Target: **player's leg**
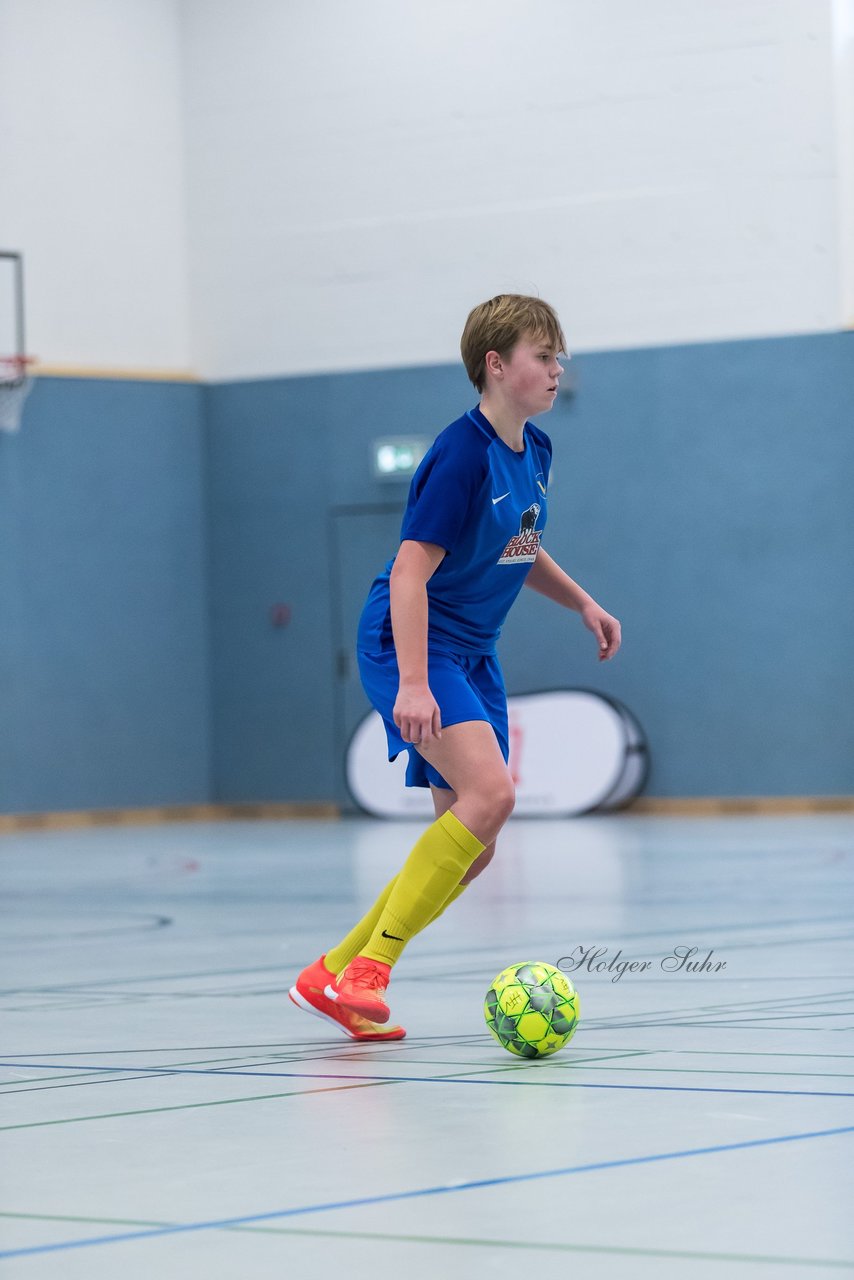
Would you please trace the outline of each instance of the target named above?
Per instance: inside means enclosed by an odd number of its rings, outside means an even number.
[[[419,839],[395,881],[370,940],[335,983],[326,987],[326,994],[376,1022],[383,1022],[389,1017],[384,995],[391,969],[412,937],[436,918],[481,855],[485,853],[512,811],[515,790],[493,727],[486,720],[470,720],[443,728],[441,740],[418,746],[419,753],[451,787],[456,798]]]
[[[446,780],[456,797],[448,810],[482,843],[484,852],[490,847],[512,812],[515,800],[515,789],[509,769],[504,759],[493,725],[484,718],[443,727],[441,738],[417,746],[418,753]]]
[[[495,755],[491,738],[488,743],[492,770],[498,781],[499,790],[507,790],[512,797],[514,789],[509,768],[509,730],[506,688],[499,661],[495,655],[483,655],[463,660],[462,665],[468,694],[476,699],[480,712],[474,719],[487,722],[493,731],[504,765]],[[480,821],[470,808],[460,808],[461,797],[452,787],[450,778],[442,773],[440,744],[434,742],[421,751],[429,779],[431,770],[437,772],[446,788],[433,788],[434,807],[438,805],[437,814],[449,808],[462,820]],[[494,836],[466,873],[461,882],[464,886],[469,883],[487,867],[495,852]],[[445,723],[452,724],[469,718],[458,714],[452,719],[446,716]],[[474,780],[476,794],[484,777],[479,774]]]
[[[340,973],[368,944],[397,879],[396,875],[384,888],[367,913],[340,942],[326,953],[324,960],[326,968],[333,975]],[[461,893],[464,889],[488,864],[494,854],[495,846],[494,841],[478,857],[446,900],[436,911],[426,925],[432,924]],[[456,793],[449,788],[436,786],[431,783],[430,787],[436,820],[440,818],[457,800]]]
[[[420,838],[399,875],[387,886],[366,917],[326,958],[327,967],[348,958],[354,944],[360,951],[324,990],[331,999],[347,998],[351,1008],[382,1023],[389,1015],[383,997],[390,970],[408,940],[437,917],[487,848],[512,808],[513,790],[506,764],[506,696],[496,659],[470,660],[434,652],[429,653],[429,681],[441,710],[444,725],[441,761],[459,760],[453,771],[461,785],[441,774],[442,762],[434,764],[403,740],[392,716],[399,685],[396,655],[391,650],[378,654],[359,653],[360,672],[366,693],[385,723],[390,760],[405,749],[410,755],[406,785],[437,784],[440,790],[451,790],[455,798],[448,806],[443,799],[436,820]],[[466,826],[456,810],[462,802],[465,816],[483,826],[484,832]],[[350,1000],[355,988],[367,988],[366,999]],[[366,943],[360,942],[370,924],[374,927]]]
[[[326,953],[324,959],[328,971],[333,975],[341,972],[368,942],[372,935],[397,879],[397,874],[383,889],[368,911],[342,940]],[[462,881],[428,923],[437,918],[470,880],[481,871],[490,859],[494,848],[494,844],[478,858]],[[448,788],[443,788],[430,784],[436,820],[441,817],[457,799],[455,792]]]
[[[396,880],[396,875],[383,889],[369,910],[340,942],[301,972],[289,994],[290,999],[299,1007],[334,1024],[352,1039],[363,1041],[397,1040],[405,1037],[405,1030],[398,1025],[380,1026],[325,995],[325,988],[368,944]],[[441,817],[457,799],[453,790],[430,785],[436,818]],[[468,880],[479,871],[484,854],[476,862],[464,880],[455,887],[427,924],[432,923],[463,891]]]
[[[489,708],[493,720],[478,719],[445,726],[441,738],[416,746],[417,753],[446,785],[443,789],[431,786],[437,820],[423,835],[394,883],[370,941],[360,954],[390,966],[396,962],[409,938],[437,917],[451,898],[484,869],[493,856],[497,834],[512,812],[516,792],[506,759],[505,727],[497,709]],[[488,675],[487,698],[497,691],[500,671]]]
[[[497,841],[493,840],[476,859],[462,879],[459,886],[452,893],[444,905],[433,918],[437,918],[445,909],[463,890],[474,879],[482,873],[491,861],[495,853]],[[434,806],[435,815],[437,819],[457,802],[457,795],[452,789],[435,787],[431,783],[431,789]]]

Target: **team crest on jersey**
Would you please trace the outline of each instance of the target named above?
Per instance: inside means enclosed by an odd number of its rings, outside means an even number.
[[[536,558],[543,530],[536,530],[535,525],[541,510],[539,503],[534,503],[520,516],[520,530],[506,545],[497,563],[501,565],[506,564],[532,563]]]

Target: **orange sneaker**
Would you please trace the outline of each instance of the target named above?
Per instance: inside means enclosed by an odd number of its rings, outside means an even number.
[[[326,995],[324,989],[333,979],[323,962],[326,957],[322,957],[301,972],[288,994],[292,1002],[300,1008],[332,1023],[352,1039],[358,1041],[390,1041],[403,1039],[406,1034],[404,1027],[396,1025],[385,1027],[381,1026],[347,1007],[337,1003]],[[386,1020],[389,1015],[386,1007]]]
[[[336,1001],[351,1011],[377,1023],[386,1023],[391,1013],[384,998],[390,979],[390,965],[357,955],[336,979],[326,985],[324,993],[331,1001]]]

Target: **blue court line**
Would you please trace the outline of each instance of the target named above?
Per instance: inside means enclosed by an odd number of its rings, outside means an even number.
[[[308,1205],[264,1213],[153,1228],[0,1251],[0,1259],[25,1256],[176,1234],[221,1229],[321,1212],[355,1208],[545,1179],[766,1146],[790,1142],[835,1136],[854,1132],[854,1125],[826,1130],[792,1134],[700,1148],[654,1154],[566,1167],[524,1174],[508,1175],[339,1201]]]
[[[853,1091],[802,1090],[608,1083],[574,1081],[493,1079],[472,1079],[471,1073],[431,1076],[259,1071],[253,1070],[140,1066],[132,1067],[103,1066],[88,1064],[35,1063],[18,1062],[0,1062],[0,1067],[54,1070],[67,1070],[73,1073],[100,1072],[107,1075],[132,1073],[143,1077],[194,1075],[215,1078],[241,1077],[269,1079],[296,1079],[345,1081],[356,1084],[374,1082],[514,1086],[537,1085],[541,1087],[643,1091],[691,1092],[722,1094],[853,1098]],[[37,1127],[38,1121],[31,1125],[0,1126],[0,1130],[22,1127]],[[483,1068],[484,1074],[497,1069],[487,1064]],[[511,1064],[524,1070],[524,1060]],[[584,1063],[579,1063],[578,1070],[583,1069]],[[66,1079],[73,1082],[73,1074]],[[54,1125],[58,1121],[43,1122]]]

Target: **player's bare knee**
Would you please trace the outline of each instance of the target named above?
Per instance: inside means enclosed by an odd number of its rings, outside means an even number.
[[[502,824],[508,820],[514,810],[516,797],[515,786],[511,777],[507,772],[489,795],[491,807],[496,817],[500,817]]]
[[[468,824],[473,833],[486,845],[492,842],[506,821],[507,811],[506,805],[500,803],[494,795],[483,794],[475,797],[462,809],[467,815],[469,820]]]
[[[483,815],[484,826],[497,833],[511,815],[515,804],[515,788],[511,777],[509,773],[485,779],[478,791],[477,801]]]
[[[458,799],[454,809],[460,820],[487,846],[493,841],[512,812],[515,801],[515,790],[509,772],[505,774],[487,771],[468,786],[459,786]]]

